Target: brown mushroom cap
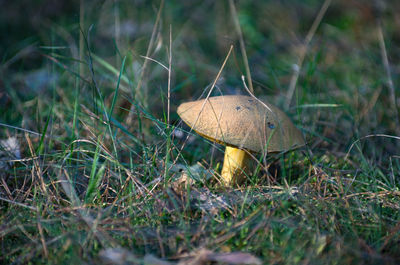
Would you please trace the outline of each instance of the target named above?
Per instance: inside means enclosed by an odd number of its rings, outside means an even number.
[[[288,150],[305,145],[303,137],[301,133],[293,124],[287,115],[276,107],[264,101],[264,105],[256,99],[248,96],[238,95],[229,95],[225,96],[219,96],[181,104],[176,111],[183,120],[186,123],[198,133],[204,137],[219,143],[250,150],[254,152],[261,152],[265,150],[268,152],[278,152]]]

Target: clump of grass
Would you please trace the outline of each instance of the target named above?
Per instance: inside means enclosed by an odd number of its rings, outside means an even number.
[[[371,24],[370,15],[375,7],[342,2],[331,3],[307,47],[296,80],[296,87],[288,113],[304,132],[309,144],[303,151],[268,156],[267,163],[241,187],[223,189],[212,172],[217,171],[223,157],[221,147],[197,136],[182,126],[174,110],[181,100],[195,98],[208,91],[201,90],[213,81],[232,43],[234,48],[213,93],[231,93],[241,86],[240,76],[248,71],[237,48],[239,44],[228,4],[204,2],[197,6],[170,2],[149,4],[120,1],[114,6],[108,2],[101,6],[81,1],[86,6],[80,22],[60,26],[49,23],[45,30],[34,32],[39,36],[50,35],[36,45],[22,40],[18,46],[32,47],[35,55],[10,50],[0,71],[1,90],[1,139],[17,136],[22,159],[2,146],[0,157],[7,164],[0,171],[0,261],[4,263],[24,263],[107,264],[107,253],[124,253],[119,261],[130,264],[145,263],[148,253],[172,263],[200,253],[203,248],[215,253],[248,252],[267,263],[278,264],[395,264],[399,262],[400,174],[398,127],[394,86],[399,83],[395,43],[395,3],[388,3],[391,8],[383,12],[379,23]],[[321,7],[309,0],[293,8],[284,3],[237,4],[237,21],[243,32],[255,95],[269,94],[269,100],[282,107],[293,80],[292,64],[297,62],[296,49],[305,46],[296,39],[304,39]],[[118,26],[118,35],[111,36],[107,24]],[[33,68],[23,68],[24,60],[36,60]],[[372,26],[378,29],[376,34],[359,34]],[[146,101],[136,94],[139,82]],[[109,15],[109,9],[116,9],[118,16]],[[122,25],[132,32],[124,36]],[[40,78],[27,79],[28,73]],[[30,84],[33,79],[41,85]],[[34,72],[39,68],[47,72]]]

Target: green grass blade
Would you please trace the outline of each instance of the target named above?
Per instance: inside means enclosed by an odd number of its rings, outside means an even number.
[[[44,142],[46,135],[48,127],[53,111],[53,107],[52,105],[50,112],[50,113],[46,121],[46,123],[40,139],[38,150],[39,155],[43,154],[44,148]]]
[[[122,74],[122,70],[120,71],[119,71],[113,66],[106,61],[96,55],[92,53],[91,55],[93,59],[107,70],[114,74],[115,76],[119,76],[119,79],[122,79],[124,82],[129,83],[129,81],[128,77]],[[126,58],[125,56],[124,60],[125,62],[125,58]],[[124,62],[123,63],[124,65]]]
[[[125,66],[126,56],[125,56],[122,63],[121,69],[119,75],[115,92],[113,98],[112,103],[109,114],[109,117],[112,117],[112,115],[115,104],[118,94],[121,78],[123,74],[124,68]]]
[[[100,135],[97,142],[97,144],[96,149],[94,155],[92,166],[90,174],[89,182],[85,197],[85,203],[89,203],[93,198],[95,189],[99,183],[99,179],[98,178],[102,175],[96,174],[96,171],[98,163],[100,151],[100,142],[102,137]],[[104,167],[104,164],[101,166]]]

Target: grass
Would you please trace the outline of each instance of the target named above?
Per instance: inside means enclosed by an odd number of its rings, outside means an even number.
[[[19,4],[7,3],[0,16],[2,37],[0,77],[0,140],[16,137],[21,155],[3,145],[0,161],[0,262],[7,264],[161,264],[193,261],[196,265],[194,257],[220,263],[224,253],[244,252],[266,264],[395,264],[400,262],[400,157],[398,92],[399,76],[398,2],[388,1],[385,5],[359,4],[355,1],[325,1],[326,12],[321,12],[323,1],[277,1],[235,2],[236,16],[228,2],[198,1],[187,3],[176,1],[114,1],[97,2],[81,1],[81,6],[73,7],[61,2],[50,11],[33,4],[22,11],[41,14],[34,19],[27,15],[28,23],[22,23]],[[283,154],[268,155],[266,162],[241,186],[223,188],[217,180],[223,157],[223,147],[202,138],[183,125],[175,111],[179,103],[208,95],[244,93],[241,75],[248,76],[240,45],[245,46],[255,96],[263,96],[286,111],[305,136],[308,148]],[[209,91],[232,44],[233,48],[213,91]],[[251,261],[249,256],[234,256],[236,260]],[[238,25],[244,39],[237,38]],[[6,20],[14,14],[17,20]]]

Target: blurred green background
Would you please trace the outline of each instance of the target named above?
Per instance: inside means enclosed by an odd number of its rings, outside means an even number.
[[[398,110],[394,109],[387,72],[385,68],[379,36],[380,29],[384,39],[397,106],[399,102],[397,85],[399,81],[399,1],[332,1],[308,47],[290,108],[286,108],[285,103],[289,84],[306,36],[323,3],[310,1],[237,1],[238,17],[244,37],[247,54],[257,96],[266,95],[271,102],[287,110],[304,132],[312,145],[344,153],[355,139],[372,134],[384,134],[395,135],[398,128]],[[84,75],[90,79],[88,50],[120,70],[122,58],[127,55],[125,70],[131,84],[124,87],[124,97],[133,98],[152,32],[160,2],[156,1],[84,1],[84,20],[80,28],[80,1],[1,1],[0,25],[2,64],[1,78],[2,108],[2,122],[20,126],[23,118],[32,114],[29,109],[18,110],[18,106],[38,96],[45,97],[71,91],[71,74],[60,70],[47,56],[53,53],[63,57],[59,61],[73,71],[79,68],[78,63],[72,60],[79,58],[79,39],[80,29],[85,35],[89,46],[84,48]],[[225,68],[215,94],[245,93],[240,76],[245,73],[237,35],[227,1],[165,1],[149,57],[168,65],[167,52],[170,26],[172,31],[172,75],[171,112],[174,119],[178,118],[174,110],[180,102],[198,98],[213,81],[231,45],[234,45],[234,51]],[[162,118],[162,98],[166,96],[167,72],[154,62],[150,62],[141,89],[147,98],[144,104],[155,117]],[[399,147],[398,140],[379,137],[366,139],[373,159],[384,154],[394,154]],[[106,97],[112,93],[115,87],[115,77],[94,62],[95,77]],[[338,105],[331,108],[318,107],[318,103]],[[82,87],[82,93],[91,93],[89,88]]]

